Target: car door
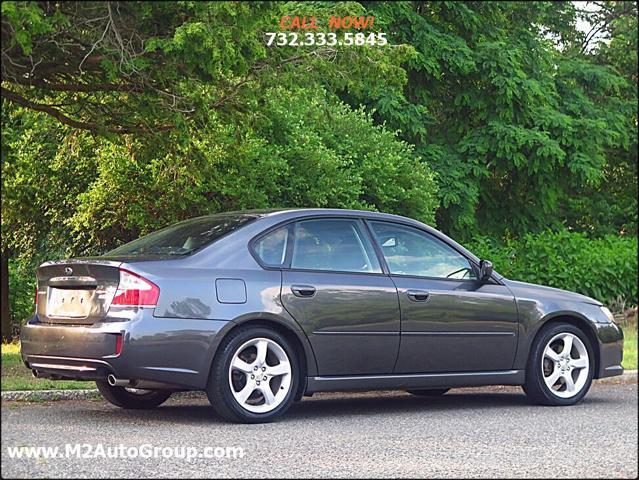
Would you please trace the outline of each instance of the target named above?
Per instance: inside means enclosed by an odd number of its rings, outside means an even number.
[[[288,227],[291,243],[288,251],[287,268],[283,268],[281,298],[285,308],[305,331],[312,345],[320,375],[375,374],[392,373],[399,347],[400,312],[397,291],[391,279],[384,275],[363,221],[355,218],[316,218],[299,221]]]
[[[406,225],[372,220],[369,224],[382,253],[398,292],[401,310],[401,344],[395,373],[420,373],[511,370],[516,350],[518,329],[518,315],[514,297],[508,288],[493,281],[482,283],[477,280],[475,271],[469,259],[448,244],[426,231]]]

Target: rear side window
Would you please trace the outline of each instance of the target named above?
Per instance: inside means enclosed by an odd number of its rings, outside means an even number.
[[[105,254],[106,256],[159,254],[170,255],[187,255],[211,243],[221,237],[243,226],[259,216],[251,214],[221,214],[195,218],[178,223],[160,230],[121,246]]]
[[[291,265],[292,269],[303,269],[348,272],[381,273],[381,268],[370,241],[363,228],[361,221],[346,219],[314,219],[294,223],[294,239]]]
[[[289,227],[287,226],[278,229],[262,237],[255,242],[253,249],[255,253],[264,265],[272,267],[280,267],[284,265],[289,238]]]

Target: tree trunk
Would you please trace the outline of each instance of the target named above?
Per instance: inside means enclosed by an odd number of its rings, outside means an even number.
[[[9,300],[9,253],[8,249],[2,249],[0,257],[0,284],[1,322],[1,333],[2,341],[10,341],[12,336],[12,329],[11,310]]]

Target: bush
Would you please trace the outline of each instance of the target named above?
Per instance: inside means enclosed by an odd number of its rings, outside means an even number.
[[[18,336],[20,326],[34,312],[35,278],[35,267],[25,262],[9,261],[9,268],[10,298],[10,305],[12,316],[13,331],[11,333],[12,336]]]
[[[482,258],[491,259],[496,271],[510,279],[546,285],[580,293],[609,304],[620,297],[629,304],[637,304],[637,250],[638,246],[636,237],[623,237],[610,235],[595,239],[591,239],[580,233],[564,231],[535,234],[528,234],[517,240],[509,239],[504,242],[497,242],[489,238],[479,238],[467,243],[468,248]]]

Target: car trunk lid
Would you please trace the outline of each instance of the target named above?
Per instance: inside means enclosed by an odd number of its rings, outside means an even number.
[[[46,323],[73,324],[87,325],[104,320],[117,290],[120,276],[119,269],[121,262],[108,260],[86,259],[46,262],[37,269],[37,289],[36,298],[37,304],[36,311],[40,321]]]

